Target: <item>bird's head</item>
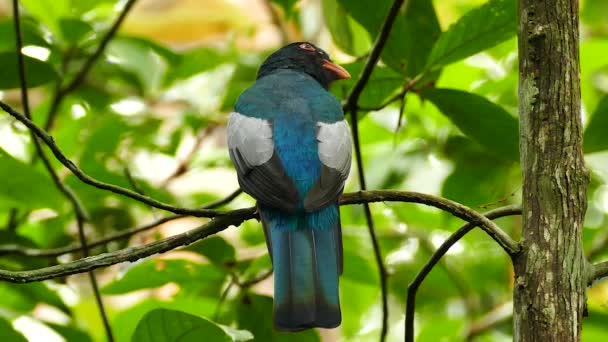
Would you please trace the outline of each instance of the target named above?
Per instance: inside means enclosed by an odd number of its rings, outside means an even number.
[[[350,74],[342,67],[332,62],[329,56],[326,52],[310,43],[306,42],[296,42],[285,46],[272,54],[264,61],[258,72],[257,78],[260,78],[279,70],[286,69],[302,72],[311,76],[317,80],[324,88],[328,89],[331,83],[336,80],[351,78]]]

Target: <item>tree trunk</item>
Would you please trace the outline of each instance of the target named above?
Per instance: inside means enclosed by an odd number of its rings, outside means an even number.
[[[519,0],[519,98],[521,163],[523,175],[523,251],[514,258],[515,272],[514,307],[514,341],[579,341],[581,337],[581,326],[586,298],[585,262],[581,239],[586,203],[588,176],[583,160],[580,90],[578,0]]]

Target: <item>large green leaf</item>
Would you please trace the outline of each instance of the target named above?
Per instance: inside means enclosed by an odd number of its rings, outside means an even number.
[[[120,278],[110,283],[103,288],[102,292],[108,294],[121,294],[141,289],[158,287],[171,282],[196,284],[194,283],[215,283],[217,286],[224,278],[224,274],[211,265],[194,263],[190,261],[178,259],[150,259],[136,265],[131,268]]]
[[[26,17],[21,17],[21,27],[23,42],[23,46],[33,45],[46,47],[50,45],[45,38],[43,33],[38,23],[34,19]],[[0,51],[15,51],[16,45],[14,27],[14,23],[12,19],[4,19],[0,21]]]
[[[227,329],[206,319],[182,312],[168,309],[156,309],[147,313],[138,324],[131,340],[133,342],[197,342],[202,340],[212,342],[220,342],[247,341],[252,339],[253,335],[247,331]]]
[[[369,35],[361,25],[351,18],[337,0],[322,0],[322,6],[323,16],[326,24],[335,44],[344,51],[352,55],[356,56],[364,54],[370,48],[371,44]]]
[[[0,204],[27,209],[50,208],[59,209],[63,203],[63,199],[61,195],[50,178],[40,170],[28,164],[16,159],[0,148],[0,179],[4,179],[0,184]]]
[[[69,16],[70,10],[70,5],[69,0],[56,0],[50,1],[28,0],[21,0],[20,3],[26,8],[28,13],[42,22],[46,24],[55,32],[59,32],[59,18]]]
[[[433,72],[443,66],[465,58],[503,42],[515,35],[517,30],[516,2],[512,0],[491,0],[483,5],[468,12],[439,37],[428,58],[425,69]]]
[[[466,135],[481,145],[488,151],[496,156],[509,160],[515,161],[519,160],[518,120],[501,107],[478,95],[458,90],[448,89],[429,89],[421,94],[429,100],[445,115]]]
[[[421,72],[425,64],[434,42],[438,38],[441,31],[432,2],[428,0],[410,0],[405,7],[401,9],[395,21],[383,52],[382,59],[388,66],[407,76],[414,76]],[[368,31],[374,41],[377,37],[391,5],[394,1],[390,0],[364,1],[356,0],[338,0],[339,4]]]
[[[24,60],[25,64],[27,85],[29,87],[36,87],[52,81],[56,80],[57,74],[52,65],[46,62],[24,55]],[[12,89],[20,87],[20,80],[17,67],[18,65],[17,57],[14,51],[0,52],[0,65],[3,65],[0,69],[0,89]]]
[[[175,81],[185,79],[195,75],[212,69],[224,63],[230,62],[235,57],[231,54],[223,53],[217,50],[204,47],[191,50],[180,55],[176,55],[176,59],[171,72],[166,74],[165,81],[166,84],[170,84]]]
[[[27,339],[20,333],[15,330],[10,323],[3,318],[0,318],[0,340],[9,342],[27,342]]]
[[[585,153],[590,153],[608,149],[608,139],[605,134],[608,127],[608,96],[605,96],[598,105],[592,116],[590,121],[587,126],[584,133],[584,149]]]

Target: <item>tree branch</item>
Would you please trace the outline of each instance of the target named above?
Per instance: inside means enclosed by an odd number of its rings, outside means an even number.
[[[0,256],[12,254],[35,257],[56,257],[61,255],[80,251],[83,247],[79,244],[73,244],[68,246],[51,249],[43,249],[27,248],[17,245],[4,245],[0,246]],[[187,215],[170,215],[158,219],[149,223],[120,231],[95,241],[88,243],[88,247],[92,248],[107,244],[107,243],[127,238],[144,231],[152,229],[164,223],[185,217]],[[242,189],[238,189],[226,197],[209,203],[200,209],[213,209],[224,205],[230,202],[242,193]]]
[[[608,261],[604,261],[606,262],[603,262],[591,265],[592,269],[592,271],[588,280],[588,285],[592,285],[593,283],[598,281],[602,279],[603,278],[608,277]]]
[[[227,228],[231,225],[239,225],[244,221],[254,217],[255,208],[249,208],[232,211],[230,215],[218,217],[204,225],[189,231],[141,246],[127,248],[114,252],[102,254],[81,259],[63,264],[33,270],[23,271],[12,271],[0,270],[0,280],[4,280],[15,283],[25,283],[39,281],[90,271],[101,267],[108,266],[128,261],[132,262],[158,253],[166,252],[181,246],[188,245],[210,235],[214,234]]]
[[[245,221],[256,217],[255,207],[233,210],[215,218],[201,227],[142,246],[126,248],[118,251],[93,256],[59,265],[47,267],[35,270],[21,271],[12,271],[0,270],[0,279],[16,283],[22,283],[38,281],[79,273],[127,261],[132,262],[154,254],[166,252],[181,246],[187,245],[224,230],[232,225],[237,226]],[[471,209],[449,200],[419,193],[386,190],[388,191],[370,191],[344,194],[341,199],[340,204],[345,205],[387,201],[419,203],[442,209],[449,212],[455,216],[476,222],[481,222],[485,226],[489,221],[494,228],[484,228],[493,231],[495,236],[506,236],[496,225],[480,214]],[[518,247],[508,236],[502,244]]]
[[[365,180],[363,163],[358,129],[357,108],[359,98],[371,76],[373,69],[379,60],[380,56],[389,36],[390,32],[404,0],[395,0],[391,6],[382,25],[380,32],[374,44],[363,69],[345,102],[344,108],[344,112],[350,112],[351,117],[353,140],[359,178],[360,188],[365,191],[367,189]],[[368,203],[364,203],[363,207],[378,269],[381,288],[382,300],[382,326],[380,336],[380,342],[385,341],[388,330],[388,303],[387,274],[380,248],[375,232],[374,224]]]
[[[65,155],[55,143],[53,137],[28,118],[14,109],[4,102],[0,101],[0,107],[6,112],[28,127],[30,131],[44,141],[51,150],[57,159],[77,177],[83,182],[94,187],[128,197],[148,205],[177,214],[188,215],[198,217],[206,217],[210,218],[222,215],[222,213],[215,210],[205,209],[191,209],[178,207],[168,204],[159,201],[125,188],[97,180],[89,176],[80,169],[70,160]]]
[[[102,54],[110,41],[116,34],[120,26],[137,0],[128,0],[118,17],[101,41],[97,48],[89,58],[85,62],[82,67],[71,81],[64,87],[59,86],[52,101],[44,128],[47,131],[52,128],[58,110],[63,98],[74,90],[82,83],[93,66]]]
[[[88,216],[84,207],[79,199],[73,191],[66,185],[62,181],[58,176],[50,163],[49,159],[44,152],[38,139],[30,130],[37,152],[43,161],[44,165],[51,176],[57,188],[65,195],[72,205],[75,212],[78,230],[79,239],[82,246],[83,253],[86,258],[89,254],[89,250],[86,243],[86,239],[84,231],[84,223]],[[13,16],[16,39],[16,45],[22,101],[26,118],[32,120],[29,105],[26,71],[22,50],[23,46],[20,17],[18,0],[13,0]],[[92,270],[88,273],[96,303],[103,322],[107,338],[111,342],[115,341],[113,335],[98,286],[97,280]]]
[[[498,234],[494,233],[494,228],[490,228],[493,232],[487,230],[491,226],[498,227],[490,220],[501,217],[521,214],[521,208],[518,206],[508,206],[489,211],[483,215],[475,213],[479,217],[475,219],[469,219],[469,222],[460,228],[447,239],[436,251],[428,262],[427,262],[408,287],[408,292],[406,308],[405,327],[405,342],[414,342],[414,326],[415,302],[417,291],[420,286],[426,277],[449,249],[465,235],[474,228],[479,226],[495,240],[507,238],[502,243],[498,242],[511,257],[519,252],[519,245],[513,241],[503,232],[498,229]],[[463,218],[452,211],[446,210],[459,217]]]
[[[469,228],[469,230],[478,225],[511,256],[515,255],[520,251],[520,247],[518,243],[512,239],[493,222],[485,216],[459,203],[443,198],[431,195],[414,192],[410,192],[391,190],[370,190],[344,194],[341,199],[340,204],[344,205],[377,202],[404,202],[424,204],[430,206],[446,211],[457,217],[466,221],[473,222],[474,226]],[[520,208],[508,207],[504,207],[488,212],[489,214],[499,210],[506,210],[505,208],[516,210],[512,215],[520,213]],[[507,216],[503,215],[498,217]]]

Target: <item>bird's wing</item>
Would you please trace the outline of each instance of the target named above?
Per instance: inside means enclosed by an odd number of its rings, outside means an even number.
[[[315,211],[331,203],[336,201],[343,191],[344,185],[350,171],[352,150],[352,143],[350,129],[346,119],[332,123],[327,123],[319,122],[317,132],[318,150],[319,158],[322,163],[321,173],[318,180],[307,194],[304,201],[304,208],[309,212]]]
[[[265,205],[290,212],[295,211],[299,197],[297,190],[291,180],[287,175],[274,149],[272,124],[267,120],[248,116],[233,111],[230,116],[227,130],[229,153],[237,171],[239,183],[244,191],[248,193]]]

